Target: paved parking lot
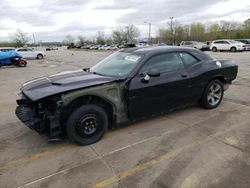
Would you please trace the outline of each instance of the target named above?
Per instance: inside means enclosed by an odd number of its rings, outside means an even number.
[[[47,57],[43,60],[29,60],[27,68],[5,67],[0,69],[0,188],[23,187],[72,187],[96,187],[145,188],[149,187],[160,188],[180,187],[184,188],[213,187],[223,188],[234,187],[250,187],[250,52],[236,53],[208,53],[217,58],[233,59],[239,63],[239,73],[237,79],[225,94],[223,102],[216,110],[205,110],[196,106],[177,111],[109,131],[101,141],[89,146],[78,146],[67,141],[56,143],[48,143],[37,134],[24,126],[15,116],[15,103],[16,95],[22,83],[30,79],[66,70],[74,70],[92,65],[112,52],[95,52],[59,50],[47,52]]]

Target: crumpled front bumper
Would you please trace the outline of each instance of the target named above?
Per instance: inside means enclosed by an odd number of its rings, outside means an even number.
[[[33,130],[40,134],[40,135],[49,139],[57,139],[61,138],[62,131],[60,123],[58,117],[54,116],[45,115],[42,117],[37,116],[36,112],[28,106],[24,104],[21,104],[16,107],[16,115],[18,118],[20,120],[28,127]]]
[[[42,134],[44,129],[46,129],[46,125],[45,122],[35,116],[35,112],[32,109],[25,105],[20,105],[16,107],[16,115],[18,118],[20,120],[28,127],[33,130],[34,130],[40,134]]]

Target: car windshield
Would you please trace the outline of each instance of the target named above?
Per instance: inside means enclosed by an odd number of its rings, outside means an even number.
[[[94,72],[92,73],[108,76],[116,76],[118,77],[126,75],[131,72],[133,68],[137,65],[137,63],[141,60],[142,56],[133,53],[117,52],[106,58],[94,66],[90,69],[90,72]]]

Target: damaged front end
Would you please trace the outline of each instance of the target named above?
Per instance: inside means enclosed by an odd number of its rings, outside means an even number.
[[[16,116],[27,126],[31,129],[36,131],[37,132],[41,135],[46,137],[49,139],[57,139],[61,138],[62,134],[62,128],[60,122],[60,113],[62,105],[62,102],[59,96],[49,97],[50,98],[41,99],[35,102],[31,100],[26,96],[22,93],[21,94],[21,99],[18,99],[17,102],[18,106],[16,108]]]

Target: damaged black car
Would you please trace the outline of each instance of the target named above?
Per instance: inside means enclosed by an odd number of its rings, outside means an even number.
[[[53,75],[32,80],[25,83],[21,88],[20,97],[17,101],[16,115],[23,123],[40,134],[50,139],[54,139],[59,138],[65,135],[71,140],[81,145],[85,145],[94,143],[100,140],[108,129],[118,125],[165,112],[183,106],[196,103],[207,109],[212,109],[218,107],[222,100],[224,92],[237,76],[238,66],[232,60],[217,60],[212,58],[207,54],[193,48],[160,46],[156,47],[126,49],[115,53],[106,58],[91,68],[82,70],[64,72]]]

